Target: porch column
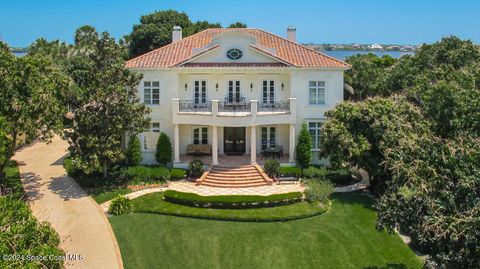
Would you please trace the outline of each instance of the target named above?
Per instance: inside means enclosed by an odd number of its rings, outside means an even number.
[[[218,139],[217,126],[212,126],[212,165],[218,165]]]
[[[250,139],[251,147],[250,145],[251,157],[251,165],[256,164],[256,126],[252,125],[254,126],[251,126],[251,132]]]
[[[180,162],[179,143],[179,126],[178,124],[174,124],[174,163],[178,163]]]
[[[295,162],[295,139],[296,141],[295,132],[295,124],[290,124],[289,144],[289,162],[291,163]]]

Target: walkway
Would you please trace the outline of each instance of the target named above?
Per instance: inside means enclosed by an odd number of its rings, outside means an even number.
[[[68,144],[56,136],[50,144],[37,142],[17,151],[14,158],[19,164],[23,184],[29,200],[29,205],[37,219],[50,222],[53,228],[59,233],[61,240],[61,248],[69,255],[83,255],[83,260],[67,260],[65,264],[66,268],[123,268],[120,252],[114,234],[106,217],[99,206],[70,177],[66,176],[62,165]]]

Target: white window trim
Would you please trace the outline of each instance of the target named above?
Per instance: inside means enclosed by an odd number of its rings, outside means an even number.
[[[193,85],[193,100],[195,103],[195,82],[198,81],[199,81],[200,93],[199,104],[203,104],[201,101],[201,82],[204,81],[205,81],[205,83],[206,91],[205,96],[206,104],[209,100],[209,83],[207,79],[204,79],[200,78],[198,79],[194,79],[191,81],[191,85]]]
[[[307,130],[308,130],[310,136],[310,126],[309,128],[310,123],[321,123],[319,124],[323,125],[325,121],[324,119],[321,119],[317,120],[312,120],[306,121],[307,126]],[[319,144],[314,147],[311,148],[311,151],[316,152],[320,151],[320,148],[318,146],[320,145],[320,141]],[[315,135],[321,136],[321,132],[317,129],[317,134]],[[314,146],[315,141],[312,141],[312,146]]]
[[[156,80],[146,80],[142,82],[142,92],[141,99],[142,103],[146,105],[147,106],[159,106],[161,103],[161,85],[160,81]],[[158,104],[152,104],[153,100],[153,84],[154,82],[158,82]],[[145,91],[146,87],[145,86],[145,82],[150,82],[150,85],[152,86],[149,87],[150,91],[150,99],[151,103],[150,104],[146,104],[145,101]]]
[[[155,149],[146,149],[145,146],[145,133],[150,132],[155,132],[153,126],[154,123],[158,123],[159,127],[157,128],[159,129],[155,128],[156,132],[160,134],[161,132],[161,125],[160,121],[151,121],[150,126],[150,127],[141,134],[141,146],[142,152],[154,152],[157,150]]]
[[[277,99],[277,86],[278,84],[276,79],[271,79],[265,78],[267,79],[262,79],[260,82],[260,97],[259,99],[262,104],[264,100],[263,97],[263,85],[264,81],[271,82],[269,81],[273,81],[274,82],[273,89],[274,94],[273,99],[274,103]],[[267,95],[267,100],[270,101],[269,99],[269,95]],[[267,86],[269,90],[269,83]]]
[[[229,82],[232,81],[239,81],[240,83],[239,91],[240,93],[240,99],[241,97],[245,97],[244,94],[244,90],[243,88],[245,84],[244,81],[243,77],[239,77],[241,76],[237,77],[227,77],[225,81],[225,87],[224,89],[225,93],[224,98],[228,98],[229,94]]]
[[[314,107],[322,106],[326,106],[327,88],[327,82],[328,81],[319,79],[321,80],[310,79],[309,81],[308,79],[307,89],[308,87],[307,98],[307,105],[310,106],[316,106]],[[316,86],[315,85],[316,93],[316,103],[310,103],[310,82],[311,82],[314,81],[318,84],[318,82],[324,82],[323,91],[324,89],[324,98],[323,103],[318,103],[318,94],[320,87]]]
[[[209,126],[203,125],[194,125],[196,126],[192,126],[191,133],[191,144],[194,144],[194,130],[198,128],[199,130],[199,144],[201,144],[203,143],[200,143],[202,138],[202,128],[207,128],[207,144],[209,144],[209,139],[210,137],[209,132],[210,134],[210,130]]]
[[[259,133],[260,141],[260,148],[262,148],[263,143],[262,132],[262,128],[268,128],[267,131],[267,137],[270,138],[270,128],[273,127],[275,128],[275,140],[276,144],[275,146],[279,144],[279,139],[278,141],[279,135],[279,129],[277,125],[262,125],[264,126],[260,126],[260,135]],[[272,145],[268,144],[267,148],[271,146]]]

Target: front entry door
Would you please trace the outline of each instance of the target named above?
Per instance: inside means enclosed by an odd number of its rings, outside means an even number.
[[[225,154],[230,155],[243,155],[245,152],[245,127],[224,127],[224,150]]]

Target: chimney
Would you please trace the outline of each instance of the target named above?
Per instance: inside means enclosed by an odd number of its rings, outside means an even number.
[[[182,39],[182,28],[179,26],[175,26],[173,27],[172,36],[172,42],[174,42],[178,41]]]
[[[289,26],[287,29],[287,39],[293,42],[296,42],[296,28],[293,26]]]

